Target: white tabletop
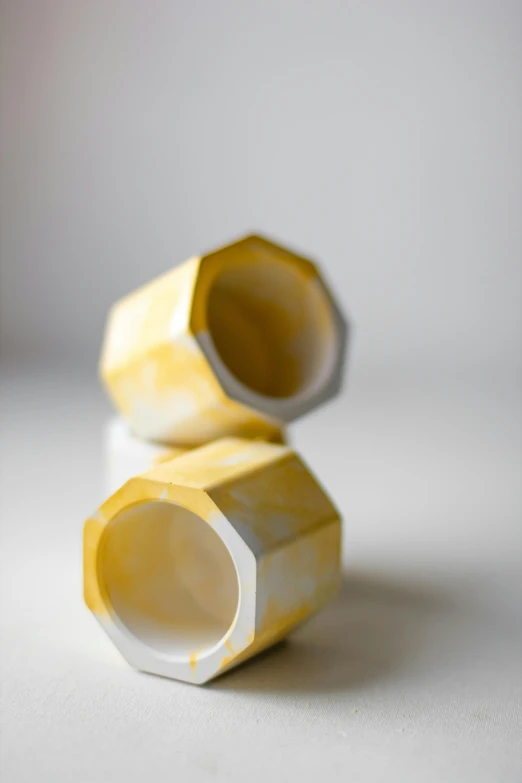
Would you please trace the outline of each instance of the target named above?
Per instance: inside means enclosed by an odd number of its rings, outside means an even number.
[[[482,384],[405,383],[390,389],[383,378],[357,381],[343,398],[295,425],[292,440],[329,490],[345,517],[345,580],[338,600],[281,646],[208,685],[200,688],[134,672],[122,661],[81,602],[81,531],[83,519],[101,500],[102,471],[101,432],[110,410],[94,383],[70,370],[42,373],[3,369],[1,393],[1,666],[2,688],[0,770],[1,783],[114,781],[226,781],[230,783],[305,780],[416,783],[514,783],[522,778],[521,715],[521,421],[519,400],[509,388],[484,389]]]

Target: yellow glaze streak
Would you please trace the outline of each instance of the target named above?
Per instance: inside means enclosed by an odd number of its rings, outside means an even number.
[[[237,656],[224,656],[221,662],[221,671],[226,670],[257,654],[286,637],[291,630],[312,616],[334,597],[338,589],[340,580],[341,524],[339,518],[322,523],[312,534],[297,539],[288,545],[271,551],[258,565],[258,603],[259,615],[256,630],[249,635],[249,646]]]
[[[187,452],[187,450],[182,448],[170,448],[156,455],[154,459],[154,465],[158,465],[176,458]]]
[[[296,454],[287,449],[260,473],[246,472],[238,476],[234,484],[221,484],[211,491],[211,497],[223,513],[239,531],[245,528],[258,544],[259,555],[295,537],[303,535],[320,521],[337,516],[335,507],[309,471]]]
[[[100,362],[100,373],[105,380],[110,380],[112,374],[126,368],[131,363],[148,354],[150,350],[169,342],[173,314],[180,311],[180,325],[183,326],[183,312],[188,314],[200,261],[193,258],[125,297],[114,305],[109,316],[106,334]]]
[[[179,485],[209,490],[214,487],[237,480],[240,476],[251,473],[289,453],[288,448],[282,445],[234,438],[225,438],[186,453],[172,461],[161,464],[144,474],[147,479],[158,482],[179,484]]]
[[[277,634],[290,623],[292,625],[304,616],[315,611],[337,590],[340,570],[341,536],[341,525],[338,517],[330,520],[326,520],[310,533],[295,539],[286,545],[267,554],[258,567],[258,605],[260,610],[257,625],[257,631],[261,637],[267,634]],[[288,589],[282,589],[282,583],[286,585]]]

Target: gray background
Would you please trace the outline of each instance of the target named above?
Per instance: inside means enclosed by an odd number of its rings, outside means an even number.
[[[522,397],[520,365],[522,353],[522,4],[510,0],[222,1],[0,0],[0,780],[4,783],[194,782],[259,783],[296,780],[317,783],[519,783],[522,777]],[[344,582],[338,599],[279,647],[201,689],[137,673],[125,666],[82,603],[81,524],[103,498],[103,429],[110,411],[94,372],[107,308],[115,298],[186,258],[256,228],[317,258],[356,326],[347,390],[337,400],[292,425],[291,440],[335,500],[344,518]]]
[[[518,0],[378,0],[359,2],[153,0],[149,1],[3,0],[1,4],[1,328],[3,353],[54,354],[94,365],[106,311],[112,300],[187,257],[257,228],[320,259],[359,328],[355,357],[359,367],[392,372],[411,370],[509,372],[519,360],[522,277],[522,97],[522,7]]]

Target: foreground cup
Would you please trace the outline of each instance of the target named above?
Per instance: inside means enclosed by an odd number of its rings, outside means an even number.
[[[84,525],[84,594],[88,606],[128,663],[140,670],[198,684],[206,682],[281,639],[333,597],[340,581],[341,522],[335,507],[301,459],[286,446],[229,437],[184,454],[124,483]]]

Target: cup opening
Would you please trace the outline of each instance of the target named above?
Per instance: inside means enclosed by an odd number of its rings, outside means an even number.
[[[318,385],[330,369],[335,345],[335,327],[331,304],[325,291],[310,274],[288,262],[263,260],[237,264],[222,271],[214,280],[209,292],[207,316],[208,327],[215,348],[226,367],[248,389],[270,398],[289,398],[306,393]]]
[[[236,569],[231,554],[219,536],[207,522],[189,510],[169,502],[151,501],[134,506],[121,512],[107,527],[100,555],[99,574],[112,611],[128,632],[161,655],[189,659],[196,651],[200,654],[216,645],[233,625],[239,602],[239,587]]]

